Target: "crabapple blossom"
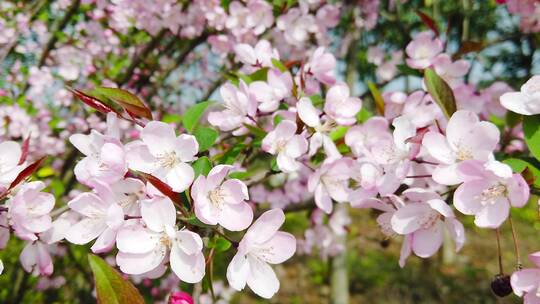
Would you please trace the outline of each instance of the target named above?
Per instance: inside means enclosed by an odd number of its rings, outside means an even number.
[[[524,115],[531,115],[540,114],[540,75],[534,75],[522,86],[520,92],[508,92],[503,94],[500,98],[501,105],[507,109],[516,113]]]
[[[243,135],[248,130],[242,125],[245,123],[252,124],[252,119],[257,110],[257,101],[243,80],[240,80],[238,88],[229,83],[223,85],[220,89],[220,93],[223,100],[223,104],[226,109],[219,112],[210,112],[208,116],[208,122],[221,130],[226,132],[233,131],[233,135]]]
[[[267,81],[254,81],[249,86],[249,90],[253,96],[253,97],[259,104],[258,109],[263,112],[273,112],[278,109],[280,101],[291,96],[291,93],[293,85],[293,81],[290,72],[281,73],[278,69],[270,69],[267,74]]]
[[[483,163],[479,161],[472,160],[461,163],[458,168],[459,172],[463,177],[464,181],[456,190],[454,196],[454,205],[457,210],[464,214],[476,216],[474,222],[478,227],[487,228],[497,228],[504,222],[509,215],[510,207],[521,208],[526,204],[529,198],[529,187],[526,182],[520,174],[512,174],[511,168],[507,165],[493,160]]]
[[[323,123],[321,122],[320,111],[314,107],[310,99],[305,96],[298,101],[297,106],[298,115],[300,118],[306,125],[315,129],[315,133],[309,138],[309,155],[313,156],[322,145],[328,159],[336,159],[342,157],[335,144],[329,136],[329,134],[335,126],[333,119],[328,119]]]
[[[446,129],[446,136],[436,131],[430,131],[425,134],[423,138],[422,144],[429,154],[440,163],[433,172],[433,179],[440,184],[449,185],[459,184],[462,180],[458,173],[458,165],[461,161],[473,159],[483,161],[487,161],[492,154],[498,143],[500,134],[498,128],[492,123],[485,121],[479,121],[478,117],[475,113],[468,111],[462,110],[454,113],[448,122]]]
[[[247,44],[237,44],[234,48],[236,55],[237,60],[245,64],[257,67],[273,67],[272,59],[276,59],[279,60],[279,55],[276,49],[272,48],[271,44],[266,40],[261,40],[253,47]]]
[[[122,271],[128,274],[141,274],[149,272],[161,266],[168,258],[173,272],[183,281],[190,283],[197,283],[203,278],[205,271],[205,260],[202,252],[203,244],[199,235],[186,229],[179,230],[175,229],[176,211],[172,201],[168,198],[157,196],[153,198],[141,201],[141,214],[143,223],[132,220],[119,231],[117,237],[117,246],[119,251],[116,257],[116,261]]]
[[[300,163],[296,160],[298,158],[306,153],[308,148],[308,143],[304,136],[296,133],[297,127],[294,122],[287,120],[283,120],[278,124],[276,128],[265,136],[262,142],[262,149],[267,152],[273,155],[277,155],[277,164],[280,170],[284,172],[293,172],[300,169]]]
[[[361,125],[357,125],[350,127],[345,136],[345,144],[350,147],[355,156],[360,157],[367,155],[369,155],[371,150],[382,141],[392,141],[392,135],[389,131],[389,124],[387,119],[380,117],[371,117]]]
[[[426,258],[431,256],[436,253],[442,244],[444,235],[444,230],[447,230],[456,243],[456,251],[460,250],[465,241],[464,228],[462,224],[457,220],[451,208],[441,199],[435,194],[411,188],[406,191],[405,196],[409,197],[410,201],[394,212],[390,220],[392,229],[397,233],[405,236],[401,260],[405,259],[412,251],[419,257]]]
[[[134,141],[126,145],[128,166],[131,169],[151,174],[167,183],[175,192],[181,192],[188,188],[194,180],[194,172],[192,167],[187,163],[196,159],[199,146],[194,136],[185,134],[176,136],[173,126],[157,121],[151,121],[145,126],[141,132],[141,140]]]
[[[246,284],[258,295],[264,298],[271,298],[279,289],[280,283],[269,264],[280,264],[292,257],[296,250],[296,240],[293,235],[278,230],[284,222],[285,216],[281,209],[272,209],[262,214],[247,231],[240,243],[236,254],[231,261],[227,268],[227,278],[230,285],[237,290],[243,290]]]
[[[330,53],[326,53],[323,47],[317,48],[304,67],[304,70],[307,75],[311,75],[315,78],[320,82],[328,85],[332,85],[336,82],[334,71],[336,64],[336,60],[334,56]]]
[[[349,158],[343,158],[330,162],[325,163],[316,171],[310,176],[308,183],[308,190],[315,194],[315,202],[318,208],[322,209],[326,213],[331,213],[333,208],[332,203],[332,199],[340,203],[344,203],[348,200],[350,191],[349,185],[349,179],[351,176],[351,169],[353,166],[353,160]]]
[[[125,158],[126,154],[122,143],[116,138],[102,134],[92,129],[90,134],[86,135],[82,134],[74,134],[69,137],[70,142],[81,152],[86,156],[75,165],[74,171],[78,181],[87,185],[96,179],[110,183],[120,180],[127,171],[127,166]]]
[[[94,188],[94,192],[87,192],[79,194],[68,203],[69,208],[82,216],[81,220],[71,227],[65,236],[68,241],[75,244],[85,244],[97,238],[96,241],[92,247],[92,251],[97,253],[110,251],[115,243],[118,230],[124,225],[124,212],[121,206],[117,204],[116,196],[109,185],[94,180],[93,184]]]
[[[525,303],[529,304],[540,303],[540,295],[537,293],[540,288],[540,252],[536,252],[529,255],[529,260],[533,263],[535,267],[533,268],[520,269],[513,273],[510,280],[513,292],[518,296],[523,298]]]
[[[39,240],[35,241],[28,242],[22,251],[19,258],[22,266],[24,270],[30,273],[37,273],[41,275],[48,276],[53,273],[53,265],[51,256],[49,252],[48,245]]]
[[[200,175],[193,184],[191,190],[191,195],[194,201],[195,213],[197,217],[204,223],[211,225],[219,224],[226,229],[233,231],[240,231],[246,229],[251,224],[253,217],[253,211],[249,205],[245,202],[249,197],[247,186],[241,181],[237,179],[225,179],[232,166],[226,165],[218,165],[209,172],[207,177]]]
[[[24,168],[24,164],[20,164],[22,152],[20,145],[16,142],[12,141],[5,141],[0,143],[0,188],[8,188],[10,184],[14,181],[17,176]]]
[[[451,57],[447,54],[443,53],[438,55],[433,62],[433,66],[438,75],[442,77],[450,86],[454,87],[462,82],[461,80],[468,72],[470,67],[470,63],[465,60],[459,60],[452,62]]]
[[[334,85],[328,90],[324,107],[324,110],[327,115],[341,125],[352,125],[356,120],[356,114],[361,110],[362,102],[359,98],[351,97],[349,88],[345,83],[340,83]]]
[[[54,207],[55,203],[55,199],[53,195],[42,191],[45,187],[44,183],[39,180],[34,182],[26,183],[22,185],[14,197],[11,198],[8,202],[9,209],[8,214],[11,223],[15,233],[19,238],[30,241],[34,241],[38,239],[36,235],[38,233],[44,232],[50,228],[52,224],[50,213]]]
[[[414,39],[408,44],[406,48],[406,52],[409,58],[406,59],[406,63],[412,68],[419,69],[424,69],[432,65],[437,55],[443,51],[443,45],[442,41],[438,38],[434,38],[432,32],[422,32],[414,37]]]

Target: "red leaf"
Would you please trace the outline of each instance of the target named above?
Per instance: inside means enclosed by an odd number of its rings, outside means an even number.
[[[20,157],[18,165],[20,165],[24,163],[28,155],[29,149],[30,133],[27,138],[24,141],[23,140],[21,157]]]
[[[155,187],[163,194],[168,197],[174,202],[177,202],[180,196],[180,193],[174,192],[171,187],[159,179],[154,176],[153,175],[140,172],[136,173],[141,176],[149,182]]]
[[[16,186],[22,181],[33,174],[41,165],[42,163],[46,158],[46,156],[44,156],[33,163],[20,172],[18,176],[15,179],[10,185],[8,189],[12,189]]]
[[[435,22],[431,17],[424,13],[418,10],[415,10],[416,14],[420,17],[423,23],[427,26],[434,32],[437,37],[439,36],[439,31]]]
[[[74,94],[74,96],[81,100],[84,103],[98,111],[104,114],[106,114],[110,112],[114,112],[118,114],[114,109],[104,103],[100,100],[83,92],[79,90],[68,87],[67,88],[68,90]]]
[[[429,128],[427,127],[422,127],[424,128],[417,129],[416,135],[405,140],[406,143],[421,144],[424,136],[429,130]]]

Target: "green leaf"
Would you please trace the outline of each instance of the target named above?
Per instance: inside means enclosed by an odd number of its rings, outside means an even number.
[[[274,117],[273,121],[273,125],[276,126],[283,120],[282,116],[278,114],[277,113]]]
[[[199,145],[199,152],[203,152],[209,149],[215,142],[219,135],[218,131],[212,128],[208,127],[199,127],[195,129],[194,135]]]
[[[431,68],[426,68],[424,76],[426,86],[429,93],[442,110],[446,117],[450,118],[457,109],[454,95],[452,90],[448,84]]]
[[[153,120],[151,111],[138,97],[128,91],[117,88],[99,87],[91,91],[91,94],[95,94],[101,97],[105,97],[110,100],[119,105],[124,109],[131,115],[137,117],[141,117]]]
[[[286,72],[288,70],[287,68],[281,61],[274,58],[272,58],[271,61],[274,67],[275,67],[280,70],[281,73]]]
[[[195,172],[195,177],[196,177],[202,174],[202,175],[206,176],[210,171],[212,167],[212,165],[208,157],[204,156],[199,158],[192,164],[192,166]]]
[[[204,228],[213,227],[212,225],[208,225],[202,222],[194,215],[193,215],[190,217],[182,220],[190,224],[195,226]]]
[[[258,70],[249,75],[251,82],[256,81],[265,81],[267,80],[267,76],[268,68],[266,67]]]
[[[536,187],[540,187],[540,169],[536,168],[534,165],[527,161],[522,159],[516,158],[511,158],[503,160],[503,163],[508,164],[512,169],[515,173],[521,173],[527,168],[528,168],[535,178],[534,184]]]
[[[194,105],[187,109],[183,116],[182,123],[184,127],[189,133],[193,133],[198,124],[200,119],[203,115],[206,110],[213,102],[211,101],[206,101],[204,102],[198,103]]]
[[[236,160],[238,156],[238,155],[248,146],[242,143],[239,143],[234,146],[228,150],[222,155],[221,156],[216,158],[216,160],[218,160],[220,164],[233,164]]]
[[[532,116],[523,116],[523,129],[525,140],[530,151],[536,159],[540,160],[540,115],[536,115]]]
[[[320,95],[317,94],[315,95],[310,96],[310,98],[312,102],[315,107],[322,106],[324,103],[324,98]]]
[[[223,237],[215,236],[215,237],[211,239],[208,245],[209,248],[215,248],[216,251],[221,252],[227,251],[227,250],[231,248],[232,244],[231,242],[224,238]]]
[[[368,110],[364,107],[362,107],[362,108],[356,116],[356,118],[359,123],[363,123],[369,119],[369,118],[373,116],[373,114]]]
[[[347,132],[349,128],[344,126],[339,126],[329,134],[329,137],[334,141],[335,141],[344,137]]]
[[[178,123],[182,120],[182,116],[177,114],[167,113],[169,114],[165,114],[161,120],[162,122],[169,123]]]
[[[266,136],[267,133],[262,129],[260,127],[244,123],[244,125],[254,136],[258,138],[262,138]]]
[[[47,167],[43,167],[38,170],[37,173],[36,173],[39,178],[46,178],[54,175],[55,174],[55,170],[51,167],[49,166],[45,166]]]
[[[376,108],[380,115],[384,115],[385,107],[384,99],[383,98],[380,92],[377,87],[374,83],[370,81],[367,85],[374,99],[375,104]]]
[[[97,294],[97,303],[102,304],[137,304],[139,303],[144,304],[144,299],[133,285],[132,283],[125,279],[114,269],[110,266],[101,258],[95,255],[89,254],[88,257],[89,264],[94,276]]]

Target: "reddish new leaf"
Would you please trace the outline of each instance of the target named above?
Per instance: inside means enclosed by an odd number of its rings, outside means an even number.
[[[423,23],[433,31],[438,38],[439,34],[440,36],[439,31],[435,22],[431,17],[421,11],[417,10],[416,13],[421,19]]]
[[[29,177],[30,176],[40,167],[42,163],[46,158],[46,156],[44,156],[33,163],[20,172],[18,176],[15,179],[10,185],[9,189],[7,190],[12,189],[16,186],[22,181]]]
[[[98,111],[102,113],[106,114],[110,112],[114,112],[118,114],[114,109],[107,105],[102,101],[95,97],[83,92],[79,90],[68,87],[67,88],[68,90],[73,93],[75,97],[76,97],[84,103]]]
[[[26,160],[28,155],[29,149],[30,133],[27,138],[23,141],[21,155],[18,164],[19,165],[23,164]]]
[[[141,176],[149,182],[155,187],[164,195],[170,198],[173,202],[177,202],[180,196],[180,194],[172,190],[172,188],[168,185],[153,175],[140,172],[136,173]]]
[[[425,127],[417,129],[416,134],[415,136],[409,138],[405,141],[406,143],[421,144],[423,140],[424,135],[429,131],[429,127]]]
[[[131,116],[137,118],[146,118],[152,120],[152,115],[151,111],[138,97],[131,93],[125,90],[117,88],[101,87],[96,88],[92,91],[107,98],[121,106]]]

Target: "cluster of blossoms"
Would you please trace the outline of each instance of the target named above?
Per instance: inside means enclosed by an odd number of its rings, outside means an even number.
[[[367,61],[375,66],[379,83],[390,82],[398,73],[398,65],[404,63],[416,72],[433,71],[456,99],[456,110],[443,109],[426,76],[420,88],[414,92],[388,91],[381,94],[376,116],[367,117],[364,103],[337,75],[338,61],[327,47],[308,48],[309,44],[330,45],[330,30],[338,24],[343,4],[314,0],[299,1],[299,6],[286,7],[276,15],[273,6],[264,0],[231,1],[225,8],[219,0],[199,0],[187,3],[164,0],[149,9],[144,1],[82,1],[90,7],[82,21],[71,29],[79,42],[42,52],[52,37],[43,21],[34,22],[24,13],[0,19],[0,59],[19,37],[23,42],[9,52],[33,54],[44,61],[27,69],[18,58],[9,68],[8,82],[27,84],[21,89],[32,102],[38,122],[17,105],[0,105],[0,249],[5,248],[11,234],[26,242],[19,259],[25,271],[49,277],[53,272],[53,256],[63,256],[66,243],[81,245],[92,243],[91,252],[109,256],[111,264],[145,284],[145,280],[163,277],[163,286],[153,289],[151,294],[172,293],[170,302],[190,303],[191,297],[175,289],[179,282],[199,283],[207,274],[215,250],[210,242],[219,236],[233,244],[236,253],[230,256],[226,277],[229,287],[240,292],[246,285],[260,297],[271,298],[281,285],[271,265],[284,263],[297,252],[304,254],[318,253],[323,259],[341,253],[345,246],[335,240],[345,236],[353,220],[336,204],[377,211],[377,222],[385,238],[402,238],[400,264],[401,268],[411,254],[425,259],[438,253],[445,235],[450,235],[458,252],[465,244],[465,230],[458,218],[461,214],[474,216],[475,226],[496,230],[509,218],[511,208],[525,207],[530,195],[530,183],[508,165],[495,159],[495,152],[524,151],[521,129],[502,130],[516,141],[501,141],[501,131],[489,118],[505,116],[507,110],[526,116],[540,114],[540,76],[534,76],[517,92],[501,81],[483,89],[465,81],[471,63],[445,53],[446,43],[434,32],[419,32],[404,50],[388,54],[374,45],[367,51]],[[126,36],[133,28],[147,32],[152,41],[171,31],[173,38],[202,39],[223,60],[231,58],[242,67],[218,90],[223,103],[212,107],[199,122],[208,130],[222,133],[207,146],[201,133],[133,112],[122,115],[112,108],[94,108],[108,114],[105,123],[95,113],[88,118],[65,118],[55,123],[43,96],[52,97],[54,106],[72,106],[70,90],[59,87],[59,80],[70,82],[92,79],[110,56],[128,55],[136,59],[147,50],[119,48],[118,32]],[[83,155],[72,171],[84,192],[72,191],[66,204],[55,211],[55,198],[46,182],[26,180],[41,162],[40,155],[58,155],[65,149],[64,138]],[[539,301],[540,269],[519,269],[510,280],[515,293],[531,303]],[[285,212],[295,209],[311,209],[311,225],[298,241],[292,234],[279,230],[285,221]],[[537,31],[537,1],[507,1],[509,12],[520,15],[523,29]],[[361,0],[364,10],[355,7],[352,14],[358,27],[370,29],[377,23],[379,1]],[[109,86],[126,84],[134,88],[150,74],[136,68],[125,82],[99,79]],[[63,277],[41,279],[41,289],[62,285]],[[64,163],[53,161],[50,167],[64,171]],[[222,285],[222,299],[227,300],[231,291]],[[55,8],[70,9],[68,1],[60,1]],[[210,302],[211,295],[201,296],[200,303]],[[538,265],[538,253],[533,253],[530,260]],[[207,160],[208,170],[201,169],[201,160]],[[89,93],[82,100],[98,99]],[[243,236],[239,242],[227,235]],[[15,141],[28,138],[22,145]]]
[[[506,5],[510,14],[516,15],[520,17],[520,27],[523,32],[530,33],[535,33],[540,31],[540,6],[538,1],[534,0],[498,0],[497,2],[501,4],[506,4]]]

